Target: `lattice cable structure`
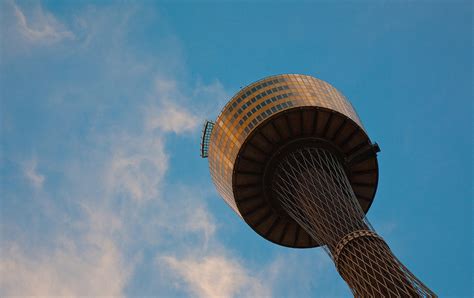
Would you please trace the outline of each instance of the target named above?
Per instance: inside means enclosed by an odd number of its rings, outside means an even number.
[[[313,77],[304,75],[285,74],[265,78],[242,89],[227,103],[215,122],[207,121],[203,130],[201,149],[201,157],[208,157],[211,176],[218,191],[231,208],[257,233],[266,239],[280,245],[297,248],[323,247],[334,262],[338,271],[356,297],[437,297],[434,293],[408,270],[394,255],[385,241],[375,231],[367,219],[366,214],[374,199],[378,181],[377,144],[371,142],[357,114],[346,97],[329,84]]]
[[[334,155],[325,149],[317,148],[304,148],[291,153],[285,158],[280,163],[274,177],[272,187],[285,210],[297,222],[315,239],[320,243],[325,243],[329,254],[333,259],[339,272],[349,285],[356,297],[377,297],[381,295],[385,297],[413,297],[417,296],[430,297],[435,295],[427,287],[405,268],[391,252],[383,239],[377,235],[366,218],[353,192],[348,179],[341,164]]]

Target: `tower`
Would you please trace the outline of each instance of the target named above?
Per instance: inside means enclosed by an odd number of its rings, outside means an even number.
[[[436,296],[407,269],[393,254],[387,244],[374,230],[365,216],[373,201],[378,181],[377,144],[371,142],[358,116],[349,101],[330,84],[310,76],[287,74],[264,78],[242,89],[226,104],[215,122],[206,121],[201,146],[201,157],[208,157],[211,176],[219,193],[234,211],[256,232],[267,240],[287,247],[304,248],[323,246],[334,262],[339,273],[349,286],[356,297],[391,297]]]

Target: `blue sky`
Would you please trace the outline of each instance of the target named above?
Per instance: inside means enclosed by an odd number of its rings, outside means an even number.
[[[317,297],[350,296],[349,290],[322,249],[302,250],[283,248],[265,241],[244,224],[216,194],[207,169],[207,160],[199,159],[200,126],[205,118],[215,118],[223,105],[239,88],[265,76],[282,73],[305,73],[332,83],[352,101],[373,141],[379,142],[380,181],[376,199],[368,214],[369,220],[408,268],[440,296],[472,297],[472,224],[472,4],[467,1],[384,1],[228,2],[28,1],[5,0],[0,3],[0,140],[0,219],[1,223],[0,296],[31,295],[88,295],[190,297],[230,296]]]

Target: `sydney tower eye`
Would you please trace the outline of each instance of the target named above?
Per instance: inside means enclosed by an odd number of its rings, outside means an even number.
[[[339,273],[357,297],[432,297],[437,296],[418,279],[397,259],[381,236],[377,234],[365,216],[374,199],[378,181],[377,154],[380,150],[377,144],[371,141],[348,99],[328,83],[310,76],[285,74],[265,78],[242,89],[228,102],[215,122],[207,122],[204,128],[201,149],[201,157],[208,157],[211,176],[220,195],[252,229],[267,240],[287,247],[302,248],[322,246],[334,262]]]

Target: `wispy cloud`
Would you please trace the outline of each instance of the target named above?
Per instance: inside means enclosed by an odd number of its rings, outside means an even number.
[[[172,272],[178,275],[184,282],[180,283],[191,296],[206,297],[232,297],[236,296],[251,297],[266,297],[270,296],[270,292],[268,288],[262,286],[262,282],[245,269],[242,264],[225,255],[211,255],[200,258],[178,259],[174,257],[168,256],[163,257],[158,260],[166,264]]]
[[[34,241],[28,231],[17,227],[10,229],[21,233],[7,236],[1,244],[0,268],[2,277],[0,296],[26,296],[30,295],[51,296],[123,296],[130,284],[138,262],[148,262],[142,257],[144,248],[156,251],[151,258],[169,256],[171,246],[174,252],[186,250],[189,243],[180,239],[191,239],[205,250],[209,243],[214,243],[216,227],[202,197],[191,196],[187,186],[178,193],[166,194],[166,174],[170,165],[166,144],[169,132],[179,135],[194,131],[201,117],[188,107],[202,90],[208,89],[204,83],[193,86],[182,84],[178,85],[172,75],[157,70],[157,65],[166,65],[160,58],[136,57],[127,47],[123,29],[131,19],[131,12],[116,10],[113,14],[107,9],[86,9],[77,17],[81,25],[81,35],[85,37],[76,57],[92,72],[103,74],[98,85],[86,76],[65,83],[51,93],[55,95],[50,112],[59,107],[67,108],[73,91],[74,107],[60,110],[60,116],[68,118],[68,125],[74,125],[74,114],[81,113],[88,115],[97,113],[97,118],[83,136],[75,131],[73,126],[67,131],[75,135],[72,147],[64,147],[68,142],[51,139],[52,146],[59,146],[68,153],[66,159],[61,162],[38,153],[38,159],[26,158],[22,169],[24,177],[34,188],[43,190],[36,197],[38,202],[37,218],[51,224],[51,232]],[[74,38],[75,34],[66,30],[52,14],[36,7],[37,18],[31,19],[13,2],[16,25],[28,42],[48,42],[52,45],[63,39]],[[47,178],[51,185],[44,185],[47,173],[39,172],[37,159],[62,175],[59,183],[57,177]],[[109,119],[119,119],[120,127],[103,124]],[[136,87],[143,82],[149,82],[150,89],[142,91]],[[116,110],[118,94],[126,109]],[[106,117],[109,109],[115,111],[113,117]],[[15,222],[2,222],[3,225],[15,226]],[[115,19],[125,22],[116,27]],[[132,293],[141,294],[140,289],[133,289]],[[143,67],[143,59],[147,60],[148,66]],[[50,94],[37,94],[43,98]],[[133,103],[127,98],[133,96]]]
[[[194,208],[189,208],[186,210],[188,214],[185,215],[190,219],[185,223],[184,228],[185,231],[195,233],[200,233],[204,243],[204,248],[207,248],[209,242],[212,237],[215,237],[216,226],[213,220],[212,216],[209,212],[205,207],[201,205]]]
[[[197,116],[191,113],[187,107],[179,104],[185,102],[190,103],[190,99],[180,91],[177,81],[161,76],[155,79],[154,90],[152,97],[159,103],[149,110],[146,126],[149,130],[159,129],[165,132],[173,132],[177,134],[193,131],[197,126],[199,122]]]
[[[175,217],[168,217],[156,207],[167,203],[161,200],[163,190],[161,185],[167,168],[168,155],[164,149],[164,139],[151,132],[147,134],[124,134],[119,137],[115,134],[105,135],[99,134],[92,136],[103,151],[86,151],[89,161],[84,163],[79,159],[69,160],[60,168],[65,180],[71,181],[66,185],[55,185],[56,190],[64,194],[59,201],[55,200],[52,189],[43,189],[42,194],[37,199],[48,202],[40,205],[46,207],[35,211],[54,225],[56,233],[48,234],[41,238],[41,242],[32,243],[29,239],[28,231],[23,230],[11,240],[1,242],[2,254],[0,258],[1,296],[28,296],[32,295],[45,296],[123,296],[136,263],[140,256],[141,247],[147,244],[147,235],[157,234],[161,227],[153,220],[154,216],[165,219],[159,224],[173,226]],[[24,169],[31,176],[30,183],[40,183],[34,162]],[[203,222],[202,229],[207,229],[204,216],[198,216]],[[151,215],[147,214],[150,209],[157,211]],[[54,209],[46,208],[54,204]],[[1,222],[5,225],[14,223]],[[75,207],[68,210],[66,206]],[[142,243],[136,246],[136,242]]]
[[[161,182],[168,167],[168,157],[164,150],[164,138],[151,134],[131,136],[118,136],[117,139],[122,139],[119,146],[113,148],[112,153],[105,176],[107,188],[109,195],[125,195],[134,200],[139,201],[152,199],[157,197],[159,192]]]
[[[74,39],[75,35],[71,31],[67,30],[65,25],[58,21],[51,13],[44,11],[40,5],[37,6],[31,10],[31,18],[27,18],[23,10],[15,3],[11,1],[17,22],[18,31],[28,42],[35,43],[44,43],[49,44],[58,42],[67,39]]]
[[[158,128],[166,132],[172,132],[177,134],[195,131],[204,119],[216,115],[229,97],[228,93],[220,82],[216,80],[208,85],[198,81],[194,86],[183,88],[188,92],[184,93],[176,80],[170,79],[159,76],[155,79],[154,90],[152,97],[159,103],[155,106],[148,109],[147,128],[152,130]]]
[[[199,118],[188,111],[185,107],[177,105],[171,102],[163,102],[158,106],[152,109],[151,108],[152,114],[148,117],[147,127],[150,129],[159,129],[165,132],[172,132],[178,134],[187,132],[191,132],[195,130],[199,123]]]
[[[41,189],[45,180],[45,176],[38,171],[37,168],[37,161],[38,160],[34,159],[23,163],[23,172],[25,176],[33,187],[37,189]]]
[[[82,296],[99,296],[103,295],[121,297],[127,281],[132,271],[132,262],[125,259],[120,244],[114,236],[122,224],[116,216],[94,205],[94,208],[80,208],[84,215],[77,223],[70,216],[68,221],[72,221],[75,228],[65,227],[61,229],[61,234],[49,240],[47,246],[33,245],[25,240],[18,242],[7,242],[2,244],[2,255],[0,259],[0,295],[4,297],[23,296],[40,296],[44,297],[61,296],[75,297]],[[45,212],[45,210],[38,210],[38,212]]]
[[[270,283],[264,280],[260,271],[252,271],[245,262],[239,259],[222,244],[216,234],[217,228],[213,216],[203,203],[203,200],[195,200],[200,196],[198,192],[186,186],[180,188],[177,192],[177,200],[168,206],[173,210],[172,216],[181,220],[166,220],[172,235],[178,235],[177,239],[173,241],[173,250],[157,250],[155,257],[155,264],[158,271],[167,274],[162,274],[167,282],[179,291],[194,297],[234,297],[238,296],[251,297],[267,297],[271,295]],[[167,218],[163,215],[162,219]]]
[[[166,271],[167,284],[149,284],[157,294],[176,285],[176,290],[198,296],[269,296],[288,264],[280,260],[258,270],[246,261],[241,259],[219,239],[218,226],[206,203],[206,194],[193,181],[169,180],[167,176],[174,152],[166,150],[172,134],[187,138],[205,116],[215,114],[230,95],[218,79],[211,82],[183,82],[175,77],[181,57],[171,57],[168,50],[166,56],[154,53],[136,55],[127,42],[127,22],[142,21],[141,15],[126,9],[90,8],[76,14],[81,33],[68,28],[50,13],[41,8],[23,10],[13,2],[15,23],[23,38],[31,43],[47,43],[52,46],[64,40],[74,39],[75,45],[65,45],[70,52],[76,51],[75,62],[88,70],[85,74],[70,74],[73,79],[63,81],[58,87],[36,96],[51,105],[40,109],[50,121],[43,134],[58,130],[58,136],[41,145],[47,150],[39,151],[37,159],[26,156],[22,173],[33,188],[43,190],[35,199],[48,201],[35,211],[40,220],[46,221],[47,232],[34,239],[28,230],[19,227],[1,243],[0,269],[1,279],[0,296],[106,296],[143,295],[141,287],[134,288],[134,282],[141,277],[137,266],[145,266],[150,273]],[[47,155],[48,150],[67,152],[59,159]],[[37,165],[47,164],[55,175],[50,175]],[[51,74],[58,80],[63,77],[62,68],[60,73]],[[17,224],[1,220],[3,226]],[[68,129],[61,131],[61,125],[68,125]]]

